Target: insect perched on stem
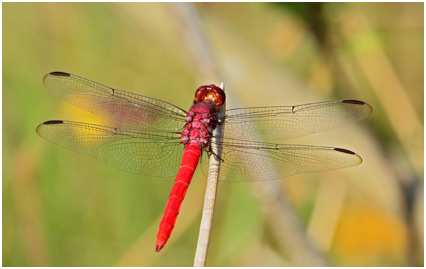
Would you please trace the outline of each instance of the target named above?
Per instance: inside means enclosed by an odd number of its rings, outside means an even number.
[[[46,75],[43,79],[45,86],[54,93],[70,103],[114,123],[116,127],[109,127],[85,123],[60,120],[47,121],[37,126],[37,133],[52,142],[70,149],[96,158],[110,165],[126,171],[160,177],[176,177],[160,226],[157,238],[156,251],[160,251],[166,243],[172,232],[184,197],[203,152],[220,156],[220,168],[219,180],[224,181],[246,181],[279,179],[302,173],[316,172],[343,168],[357,165],[362,162],[361,157],[350,150],[331,147],[281,144],[261,142],[297,137],[338,128],[366,118],[372,113],[372,107],[362,101],[352,100],[344,100],[315,103],[295,106],[273,106],[229,109],[225,111],[225,115],[220,115],[220,109],[226,100],[224,90],[214,85],[207,85],[199,87],[196,92],[192,107],[187,111],[163,101],[111,88],[78,76],[62,72],[53,72]],[[223,124],[225,128],[222,139],[218,139],[213,135],[216,128]],[[272,170],[262,163],[268,163]],[[209,158],[201,158],[204,163]]]

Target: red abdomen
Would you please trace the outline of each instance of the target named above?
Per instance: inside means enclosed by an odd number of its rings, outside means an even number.
[[[171,191],[169,199],[162,219],[160,223],[159,231],[157,236],[156,251],[159,252],[163,248],[171,234],[175,224],[177,216],[178,216],[182,202],[184,198],[189,185],[191,181],[201,155],[201,150],[200,146],[192,144],[188,144],[184,151],[180,168],[176,177],[175,182]]]

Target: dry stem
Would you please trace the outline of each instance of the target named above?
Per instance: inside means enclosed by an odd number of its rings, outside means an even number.
[[[222,150],[219,143],[222,139],[223,136],[224,124],[218,124],[214,131],[211,143],[212,147],[212,151],[216,154],[211,154],[209,162],[209,171],[203,210],[202,218],[200,227],[199,236],[195,257],[194,262],[194,266],[200,267],[205,266],[210,236],[215,204],[220,167],[220,159],[216,157],[216,155],[220,157]],[[219,118],[222,118],[225,114],[225,103],[220,109]],[[224,84],[221,83],[220,87],[224,90]]]

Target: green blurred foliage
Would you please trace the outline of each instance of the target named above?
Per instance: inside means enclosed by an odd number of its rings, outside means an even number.
[[[197,172],[186,197],[174,232],[164,250],[158,254],[154,252],[157,227],[174,180],[151,178],[119,171],[95,160],[58,147],[45,141],[36,134],[35,127],[44,120],[63,119],[90,122],[100,120],[66,104],[44,88],[41,82],[43,75],[52,71],[70,72],[113,87],[167,101],[185,109],[190,107],[195,89],[203,83],[219,83],[203,75],[194,61],[194,53],[185,41],[185,29],[179,19],[177,5],[163,3],[3,3],[3,10],[3,231],[3,266],[106,266],[123,265],[158,266],[191,266],[195,250],[205,185],[205,176]],[[316,136],[308,143],[344,146],[361,152],[366,161],[362,166],[345,171],[295,177],[279,184],[300,217],[303,228],[315,230],[315,215],[329,216],[327,207],[320,207],[324,195],[339,205],[336,219],[327,226],[333,227],[332,234],[320,243],[321,232],[310,233],[331,264],[341,266],[382,266],[423,265],[423,189],[423,3],[198,3],[190,5],[200,18],[198,22],[217,61],[204,64],[217,66],[232,93],[227,96],[230,104],[237,99],[244,106],[288,105],[340,98],[365,100],[375,108],[373,117],[359,126],[334,135]],[[207,265],[213,266],[277,266],[294,265],[270,225],[274,221],[249,183],[220,183]],[[335,179],[343,184],[341,189],[329,189]],[[385,236],[380,233],[384,226],[389,233]],[[414,187],[412,193],[402,191]],[[409,100],[405,104],[400,95]]]

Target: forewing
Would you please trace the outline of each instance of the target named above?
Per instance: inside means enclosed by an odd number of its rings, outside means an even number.
[[[245,139],[273,142],[282,139],[299,137],[314,133],[327,131],[345,126],[366,118],[373,112],[371,106],[364,102],[355,100],[341,100],[337,101],[332,101],[293,106],[282,106],[260,107],[230,109],[226,111],[224,138]]]
[[[220,176],[220,181],[257,181],[286,178],[298,174],[316,172],[339,169],[358,165],[362,163],[361,157],[354,152],[344,149],[328,147],[297,145],[275,144],[247,141],[241,141],[230,139],[224,139],[222,145],[223,149],[221,157]]]
[[[77,152],[96,158],[114,167],[130,172],[143,174],[160,177],[168,177],[175,176],[179,168],[180,161],[183,153],[183,147],[180,143],[179,134],[172,132],[160,132],[108,127],[85,123],[57,120],[59,121],[48,121],[41,124],[37,127],[37,133],[42,137],[54,143]]]
[[[46,75],[43,79],[44,85],[51,91],[62,98],[67,102],[117,124],[117,126],[126,127],[134,127],[153,130],[164,130],[177,131],[183,129],[184,121],[185,111],[173,105],[163,101],[148,97],[127,92],[112,88],[72,74],[61,72],[53,72]]]

